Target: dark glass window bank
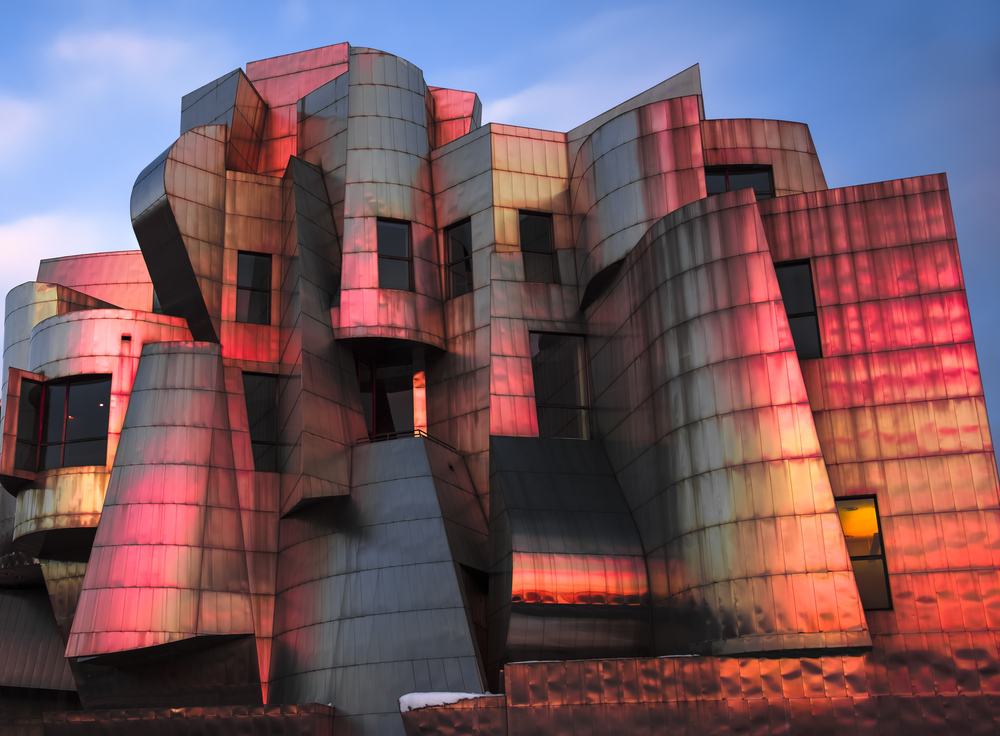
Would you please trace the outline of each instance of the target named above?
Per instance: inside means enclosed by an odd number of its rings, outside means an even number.
[[[552,218],[550,214],[519,212],[519,223],[520,242],[526,282],[549,283],[558,283],[554,262]]]
[[[749,188],[753,189],[758,201],[774,197],[773,177],[770,166],[723,166],[719,167],[705,167],[706,190],[709,195]]]
[[[446,231],[446,246],[448,254],[448,264],[450,296],[452,298],[471,292],[473,288],[472,261],[472,229],[471,220],[466,220],[449,227]]]
[[[270,325],[271,283],[271,255],[241,252],[238,255],[237,282],[237,322],[266,325]]]
[[[377,219],[378,281],[379,288],[413,291],[412,266],[412,252],[410,242],[410,226],[408,222]]]
[[[530,332],[530,343],[539,436],[590,439],[589,383],[587,372],[585,341],[584,336]]]
[[[774,264],[776,275],[789,322],[789,326],[799,359],[810,359],[822,357],[822,350],[811,270],[810,261],[794,261]]]
[[[106,465],[111,387],[111,376],[98,376],[88,375],[43,383],[29,380],[22,380],[15,454],[15,468],[32,472],[65,467]]]
[[[262,472],[278,472],[278,430],[277,411],[278,389],[277,376],[268,374],[243,373],[243,384],[254,463],[254,470]]]

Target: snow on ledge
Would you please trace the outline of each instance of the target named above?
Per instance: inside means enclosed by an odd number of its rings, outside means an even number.
[[[399,699],[400,712],[407,712],[426,707],[449,705],[464,700],[488,697],[503,697],[503,695],[488,693],[483,694],[455,692],[419,692],[403,695]]]

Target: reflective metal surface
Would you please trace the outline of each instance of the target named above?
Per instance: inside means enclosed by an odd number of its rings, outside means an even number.
[[[87,714],[49,716],[50,733],[211,730],[314,729],[348,733],[811,732],[965,731],[988,727],[998,695],[1000,505],[998,480],[944,175],[828,190],[807,125],[780,120],[705,120],[699,68],[692,67],[566,133],[482,123],[477,94],[429,86],[417,66],[390,54],[345,43],[247,64],[183,97],[180,136],[137,177],[130,211],[141,250],[43,261],[35,282],[7,295],[0,423],[0,595],[48,602],[45,644],[5,649],[3,687],[63,687],[70,671]],[[65,429],[43,438],[44,396],[110,375],[105,464],[41,469],[17,454],[73,442]],[[507,695],[400,714],[396,699],[409,690],[483,692],[489,684]],[[16,639],[22,608],[0,608],[0,628]],[[871,598],[872,560],[888,569],[887,589]],[[879,515],[860,532],[851,515],[863,506]],[[378,237],[388,227],[406,235],[405,250]],[[63,663],[39,676],[34,661]],[[89,422],[87,441],[106,441]]]

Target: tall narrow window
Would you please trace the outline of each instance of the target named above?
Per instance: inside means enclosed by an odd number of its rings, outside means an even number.
[[[263,254],[240,252],[238,256],[237,281],[237,322],[270,325],[271,281],[271,256]]]
[[[267,374],[243,373],[243,384],[254,463],[254,470],[262,472],[278,472],[278,466],[277,376]]]
[[[770,166],[725,166],[721,167],[705,167],[706,190],[708,195],[748,188],[753,188],[757,201],[772,198],[774,194],[772,171]]]
[[[449,261],[448,265],[450,285],[450,295],[453,298],[471,292],[473,288],[472,265],[472,231],[471,220],[466,220],[447,229],[446,234]]]
[[[110,410],[111,376],[84,376],[41,384],[33,381],[23,381],[18,417],[18,425],[15,461],[18,469],[31,471],[80,466],[105,466],[107,461],[107,444]]]
[[[589,389],[587,373],[585,343],[583,336],[542,333],[532,332],[530,336],[531,355],[539,433],[543,437],[558,437],[588,439],[590,435]]]
[[[799,359],[809,359],[822,357],[821,343],[813,285],[809,260],[774,264],[776,275],[789,322],[791,333]]]
[[[863,608],[873,610],[892,608],[891,597],[880,521],[875,497],[853,497],[835,500],[852,564]]]
[[[526,282],[557,283],[553,261],[552,215],[521,212],[519,216],[520,242]]]
[[[421,367],[413,363],[375,366],[359,360],[357,364],[361,399],[369,436],[388,436],[413,433],[416,428],[426,431],[425,374]]]
[[[378,219],[377,224],[377,236],[379,288],[404,290],[408,291],[412,290],[412,266],[409,223],[397,221]]]

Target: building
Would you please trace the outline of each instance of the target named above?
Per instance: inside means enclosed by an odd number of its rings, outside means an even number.
[[[1000,713],[1000,508],[996,467],[944,174],[828,190],[807,125],[775,120],[706,120],[697,65],[566,133],[482,123],[476,94],[427,86],[418,67],[387,53],[343,44],[248,64],[182,98],[180,136],[137,177],[130,204],[140,251],[42,261],[37,279],[7,295],[3,365],[0,681],[9,726],[51,734],[243,732],[352,733],[638,733],[813,733],[989,732]],[[406,692],[503,693],[413,709]]]

